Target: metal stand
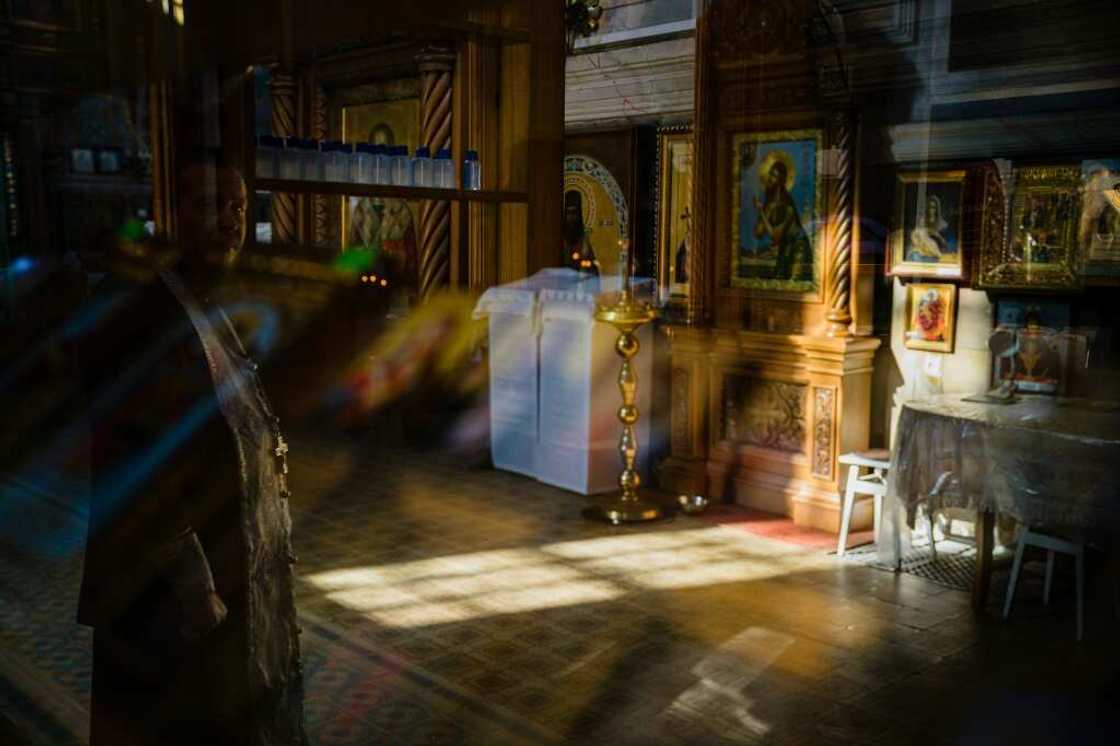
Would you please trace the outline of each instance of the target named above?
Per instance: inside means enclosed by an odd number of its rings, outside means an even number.
[[[621,291],[605,298],[598,304],[595,315],[596,320],[612,324],[621,333],[614,347],[622,360],[618,381],[622,402],[617,416],[624,426],[618,447],[624,467],[619,476],[620,494],[602,500],[582,512],[585,518],[616,524],[649,521],[663,517],[663,509],[657,502],[642,497],[639,492],[641,480],[635,465],[638,451],[635,429],[640,413],[636,405],[637,378],[630,361],[638,353],[639,345],[634,333],[639,327],[656,319],[657,311],[648,304],[634,299],[628,282]]]

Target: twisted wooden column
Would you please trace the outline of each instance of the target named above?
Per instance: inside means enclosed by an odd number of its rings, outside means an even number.
[[[710,319],[711,309],[710,291],[714,287],[709,270],[714,264],[710,255],[714,252],[716,243],[713,239],[713,217],[715,208],[708,185],[715,183],[715,141],[716,123],[713,115],[712,26],[712,1],[706,0],[699,5],[696,35],[695,95],[693,136],[692,225],[692,249],[689,256],[690,289],[687,307],[687,323],[692,324],[704,324]]]
[[[841,112],[835,117],[833,123],[833,149],[836,159],[836,172],[831,184],[830,203],[830,268],[828,287],[829,310],[827,314],[829,336],[843,337],[848,335],[852,317],[850,309],[853,202],[852,145],[852,125],[848,112]]]
[[[272,74],[270,86],[272,109],[272,126],[273,134],[280,137],[297,136],[298,79],[293,74],[276,70]],[[272,193],[272,239],[274,243],[288,244],[297,242],[297,198],[295,194]]]
[[[439,149],[451,148],[452,104],[452,77],[455,55],[448,50],[440,48],[428,48],[417,57],[422,79],[421,106],[421,144],[428,146],[434,156]],[[425,201],[421,203],[420,224],[419,293],[421,299],[427,298],[435,291],[448,285],[450,277],[450,254],[451,208],[448,201]]]

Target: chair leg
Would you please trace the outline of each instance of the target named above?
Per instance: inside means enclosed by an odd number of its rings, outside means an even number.
[[[902,568],[902,549],[901,532],[902,528],[901,511],[898,505],[892,505],[892,513],[891,517],[893,532],[892,540],[895,559],[895,564],[894,573],[900,573]]]
[[[883,497],[880,493],[873,496],[873,529],[875,542],[878,543],[881,523],[881,519],[883,507]]]
[[[1076,638],[1079,643],[1082,639],[1083,633],[1084,568],[1084,546],[1078,546],[1075,556],[1076,570],[1076,614],[1077,634]]]
[[[1025,549],[1029,532],[1024,530],[1021,535],[1017,546],[1005,599],[1003,611],[1003,619],[1007,620],[1009,616]]]
[[[1048,550],[1045,570],[1044,589],[1043,599],[1044,605],[1048,606],[1049,604],[1052,582],[1053,571],[1056,554],[1054,550]]]
[[[930,549],[933,560],[936,561],[937,557],[935,533],[935,511],[931,510],[928,510],[927,514],[929,526],[929,533]]]
[[[847,540],[854,503],[856,484],[859,477],[859,467],[853,464],[849,469],[849,473],[843,502],[840,531],[837,546],[837,555],[841,557],[845,555]]]

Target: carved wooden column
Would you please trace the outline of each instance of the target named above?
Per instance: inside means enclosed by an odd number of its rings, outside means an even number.
[[[422,80],[421,107],[421,143],[427,145],[434,155],[440,149],[451,148],[452,105],[452,77],[455,55],[445,48],[428,48],[417,57]],[[427,298],[435,291],[448,285],[450,276],[451,204],[445,201],[424,201],[421,206],[420,223],[419,293],[421,299]]]
[[[700,0],[697,9],[695,87],[693,184],[692,189],[692,250],[689,257],[690,289],[687,308],[687,324],[702,324],[709,320],[711,287],[710,267],[714,266],[715,241],[712,201],[709,185],[715,182],[715,135],[716,127],[712,101],[715,87],[712,81],[714,73],[708,61],[712,44],[712,0]]]
[[[835,115],[831,124],[833,131],[832,138],[835,161],[835,173],[831,183],[829,204],[830,216],[828,235],[830,270],[827,284],[829,309],[827,315],[829,336],[843,337],[848,335],[852,317],[850,306],[851,296],[853,203],[852,124],[849,112],[841,111]]]
[[[498,184],[499,149],[498,144],[498,106],[500,63],[500,49],[494,45],[475,41],[467,41],[462,46],[455,74],[455,97],[461,114],[455,125],[464,148],[473,147],[479,151],[483,185],[490,187]],[[480,293],[498,282],[498,260],[497,249],[498,233],[497,208],[485,203],[469,203],[466,208],[467,287],[473,292]],[[488,9],[492,15],[479,17],[472,20],[497,24],[499,19],[493,9]]]
[[[149,134],[151,151],[153,218],[157,233],[171,240],[177,239],[176,208],[177,203],[174,155],[175,135],[173,125],[170,83],[161,82],[148,85]]]
[[[270,84],[270,90],[272,106],[272,128],[275,135],[280,137],[297,136],[298,81],[296,75],[276,68],[273,72]],[[286,244],[295,243],[298,238],[298,223],[297,196],[293,194],[272,193],[272,239],[274,243]]]

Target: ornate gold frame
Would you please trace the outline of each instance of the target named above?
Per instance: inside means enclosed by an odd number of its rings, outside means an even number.
[[[980,268],[977,285],[986,289],[1031,289],[1042,290],[1079,288],[1082,283],[1082,256],[1077,234],[1081,205],[1081,170],[1079,165],[1026,166],[1014,170],[1014,189],[1008,230],[996,236],[994,231],[987,234],[981,247]],[[1070,201],[1069,215],[1059,226],[1060,243],[1053,261],[1035,262],[1016,251],[1016,232],[1022,228],[1023,210],[1027,207],[1029,197],[1048,196],[1056,193],[1068,197]]]
[[[807,302],[817,302],[821,301],[826,280],[824,257],[827,229],[825,224],[826,206],[826,181],[819,165],[825,152],[824,130],[818,128],[752,132],[736,132],[731,135],[728,170],[730,177],[732,194],[728,209],[730,234],[728,238],[728,254],[724,258],[728,287],[733,290],[749,292],[753,295],[764,295]],[[812,247],[814,260],[813,287],[807,290],[785,289],[767,283],[780,283],[785,281],[761,281],[755,284],[744,284],[735,278],[738,256],[740,203],[741,195],[738,157],[739,145],[744,142],[768,143],[811,138],[815,140],[818,161],[814,181],[814,231],[812,237]]]
[[[957,297],[957,285],[950,283],[911,283],[907,285],[906,310],[903,338],[904,346],[909,349],[949,353],[953,351],[955,342]],[[926,289],[936,289],[940,294],[947,291],[946,316],[946,339],[941,342],[934,342],[923,340],[911,340],[910,334],[914,308],[915,296]]]
[[[889,237],[887,256],[887,275],[898,276],[949,279],[964,279],[967,275],[968,261],[966,256],[970,248],[967,244],[970,237],[966,230],[965,213],[969,210],[968,171],[958,170],[919,172],[899,172],[898,177],[894,221]],[[955,183],[961,185],[961,196],[957,206],[956,233],[958,240],[957,263],[953,265],[930,264],[905,260],[906,191],[909,184],[928,183]]]
[[[688,296],[675,296],[671,294],[670,281],[670,264],[673,260],[672,254],[673,248],[669,242],[673,217],[668,206],[671,202],[670,190],[676,186],[672,179],[672,149],[676,143],[687,143],[691,152],[693,143],[692,130],[690,125],[677,125],[659,128],[657,150],[658,165],[656,191],[657,196],[655,225],[656,271],[658,286],[667,292],[667,306],[682,309],[687,307]],[[688,196],[691,206],[691,192]]]

